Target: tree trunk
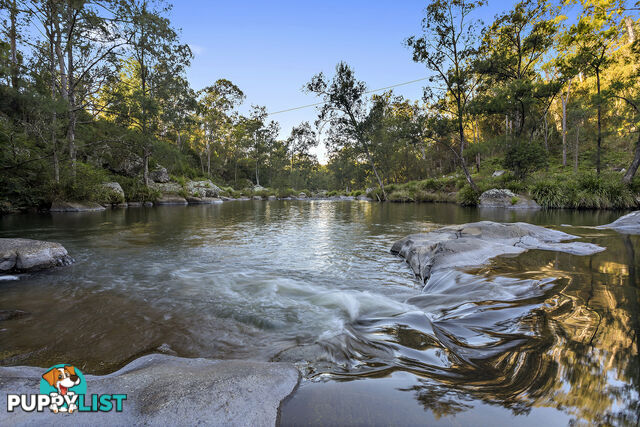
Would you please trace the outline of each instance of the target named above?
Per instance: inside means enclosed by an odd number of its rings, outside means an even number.
[[[68,87],[67,91],[68,99],[68,116],[69,120],[68,127],[68,146],[71,163],[71,172],[74,179],[76,175],[76,158],[75,135],[76,122],[75,97],[74,81],[73,80],[74,66],[73,49],[72,34],[68,34],[66,46],[67,56],[67,81]],[[67,18],[70,26],[73,19],[73,10],[69,4],[67,7]]]
[[[10,31],[9,29],[10,44],[11,66],[10,65],[11,81],[12,87],[17,90],[19,82],[18,77],[17,48],[17,27],[17,16],[18,12],[16,0],[13,0],[10,7]]]
[[[460,160],[463,171],[468,182],[471,187],[475,192],[479,192],[479,189],[473,180],[467,168],[466,163],[464,157],[464,129],[462,117],[463,116],[459,115],[458,120],[458,128],[460,140]]]
[[[579,139],[580,125],[579,123],[576,127],[576,137],[574,151],[574,172],[577,173],[578,171],[579,148]]]
[[[206,151],[207,153],[207,175],[210,179],[211,175],[211,147],[209,143],[207,143]]]
[[[599,69],[596,69],[597,97],[598,95],[597,112],[597,142],[596,165],[596,171],[599,176],[601,169],[601,142],[602,138],[601,131],[601,114],[602,110],[601,101],[600,72]]]
[[[149,149],[146,145],[144,149],[143,162],[143,179],[146,186],[150,185],[149,184],[149,167],[150,151]]]
[[[384,187],[384,185],[381,179],[376,167],[375,166],[373,159],[369,153],[367,151],[367,155],[377,181],[383,195],[383,200],[387,201],[387,196],[386,191]]]
[[[260,186],[259,178],[259,174],[258,159],[256,159],[255,174],[256,172],[256,186]]]
[[[569,80],[568,85],[567,91],[566,95],[561,95],[562,109],[562,135],[563,155],[563,159],[562,163],[563,167],[566,167],[567,161],[566,162],[567,152],[567,145],[566,141],[567,131],[567,107],[568,101],[570,94],[571,80]]]
[[[636,143],[634,158],[623,178],[623,182],[630,184],[637,170],[640,165],[640,129],[638,129],[638,139]]]

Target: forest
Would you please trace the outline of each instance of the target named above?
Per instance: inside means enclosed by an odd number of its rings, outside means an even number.
[[[317,97],[317,121],[300,123],[283,139],[279,124],[264,106],[253,105],[247,115],[239,112],[246,93],[229,79],[220,78],[201,90],[192,89],[186,75],[193,55],[170,20],[171,4],[150,0],[0,0],[0,146],[0,213],[47,208],[56,200],[89,200],[100,203],[110,202],[103,183],[119,182],[128,202],[153,201],[159,193],[150,185],[158,171],[165,171],[174,183],[211,179],[228,197],[275,194],[369,195],[373,200],[407,202],[453,202],[474,206],[483,190],[502,187],[530,197],[545,208],[631,208],[640,205],[640,179],[635,175],[640,163],[640,4],[616,0],[523,0],[487,24],[475,18],[484,0],[426,1],[421,28],[407,28],[406,59],[425,65],[423,99],[406,99],[389,90],[373,92],[347,62],[338,62],[332,73],[311,75],[302,90]],[[313,153],[319,143],[327,146],[328,160],[322,165]]]

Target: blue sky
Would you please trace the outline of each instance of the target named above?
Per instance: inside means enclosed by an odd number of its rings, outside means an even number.
[[[397,1],[380,0],[374,1],[353,0],[312,2],[306,1],[212,1],[176,0],[170,17],[175,26],[182,29],[182,40],[191,46],[194,58],[187,75],[194,89],[200,89],[223,77],[231,80],[243,90],[248,98],[239,110],[246,113],[252,104],[263,105],[271,112],[313,103],[319,101],[313,95],[302,93],[301,88],[313,75],[321,71],[331,75],[337,62],[344,60],[354,68],[357,78],[364,80],[370,90],[425,77],[426,71],[423,65],[412,62],[409,50],[403,46],[403,39],[419,32],[426,1],[407,0]],[[294,125],[306,120],[312,122],[317,115],[314,107],[271,116],[281,124],[281,137],[286,137]],[[478,12],[478,18],[490,23],[494,15],[509,8],[513,3],[495,0]],[[422,97],[422,81],[394,89],[396,93],[412,99]],[[317,154],[324,161],[324,154],[321,149]]]

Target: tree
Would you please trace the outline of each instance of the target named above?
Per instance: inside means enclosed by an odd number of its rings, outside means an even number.
[[[287,141],[288,149],[291,161],[290,167],[292,177],[294,172],[294,159],[308,156],[310,148],[318,146],[318,141],[315,133],[308,122],[302,122],[299,126],[293,127],[290,135]],[[295,188],[297,183],[292,181],[291,185]]]
[[[356,153],[364,155],[372,169],[385,200],[386,194],[383,181],[374,161],[367,125],[367,119],[369,112],[366,96],[366,86],[363,82],[356,80],[353,70],[344,62],[339,62],[336,67],[336,72],[332,79],[326,78],[323,73],[316,74],[305,86],[306,91],[315,94],[323,99],[323,104],[320,108],[318,123],[326,122],[330,124],[330,131],[335,133],[332,141],[338,141],[338,148],[349,146],[353,148]]]
[[[456,123],[459,147],[457,151],[453,150],[459,160],[467,181],[474,191],[479,191],[469,172],[464,158],[465,138],[465,120],[468,113],[469,103],[476,84],[471,62],[477,51],[476,44],[476,32],[477,21],[470,20],[470,15],[474,9],[484,4],[484,0],[432,0],[428,5],[422,23],[423,34],[419,37],[413,36],[407,39],[406,44],[412,51],[414,61],[423,63],[433,73],[428,81],[441,86],[434,91],[429,87],[425,88],[425,101],[432,101],[432,107],[445,113]]]
[[[618,40],[619,32],[617,19],[623,10],[622,0],[581,0],[582,12],[577,23],[571,26],[564,39],[565,45],[575,47],[575,52],[569,59],[570,64],[577,70],[594,75],[596,79],[596,93],[594,99],[597,110],[597,137],[596,170],[599,175],[601,168],[602,122],[602,109],[604,102],[601,85],[602,74],[612,62],[611,51]]]
[[[122,13],[128,18],[123,28],[123,32],[131,49],[139,71],[135,74],[139,88],[135,92],[135,96],[139,98],[139,123],[143,156],[143,177],[145,184],[149,184],[149,163],[154,135],[158,128],[159,110],[158,102],[163,83],[170,81],[167,76],[181,75],[189,64],[192,56],[190,49],[186,44],[180,44],[177,31],[173,29],[168,18],[164,16],[171,9],[159,1],[141,0],[123,3]]]
[[[205,88],[200,91],[199,112],[202,117],[202,122],[204,126],[205,142],[205,148],[207,156],[207,175],[211,177],[211,147],[215,140],[221,136],[221,129],[225,123],[229,121],[229,112],[234,108],[242,103],[245,97],[244,93],[235,85],[231,81],[224,79],[219,79],[212,85]]]

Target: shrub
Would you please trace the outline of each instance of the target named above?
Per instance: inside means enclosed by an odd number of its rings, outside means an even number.
[[[457,198],[459,203],[463,206],[476,206],[479,202],[479,198],[480,194],[471,188],[471,186],[467,184],[467,185],[463,186],[458,193]]]
[[[550,180],[543,180],[535,183],[530,189],[531,197],[541,206],[547,208],[558,208],[565,207],[568,201],[566,195],[561,187],[557,182]]]
[[[153,201],[160,197],[160,192],[147,186],[141,181],[135,178],[131,178],[122,176],[119,176],[114,179],[122,186],[127,201],[144,202],[149,201]]]
[[[518,203],[519,199],[518,197],[514,196],[511,199],[511,205],[516,205]]]
[[[415,201],[411,196],[411,194],[405,189],[398,189],[400,190],[395,190],[387,194],[387,200],[393,202],[411,202]]]
[[[514,172],[515,176],[522,179],[530,172],[544,167],[547,163],[547,156],[543,147],[538,143],[521,140],[513,143],[506,152],[504,161],[505,167]]]

